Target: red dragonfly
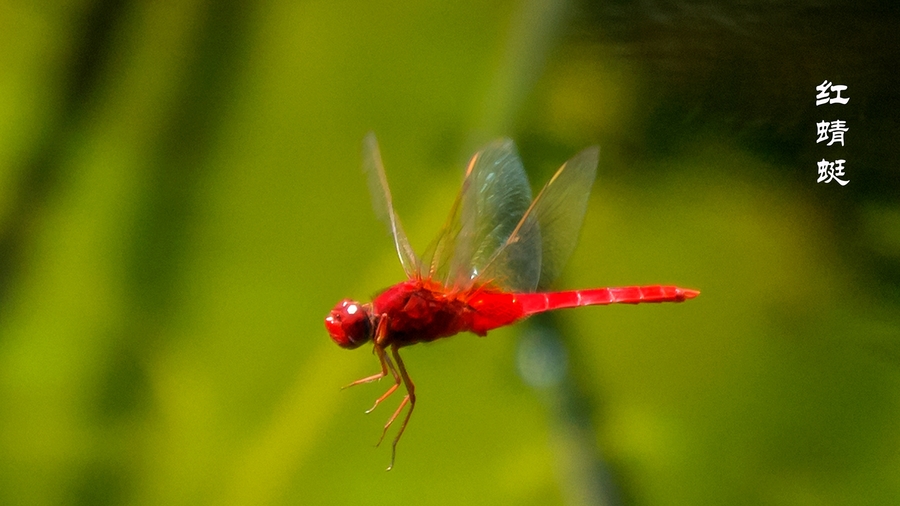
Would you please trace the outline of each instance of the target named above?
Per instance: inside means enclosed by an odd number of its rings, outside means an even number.
[[[400,356],[400,348],[421,342],[428,342],[467,331],[483,337],[491,330],[548,310],[617,303],[680,302],[697,296],[699,291],[670,286],[639,286],[536,293],[554,277],[574,248],[580,229],[598,164],[599,148],[587,148],[562,165],[533,200],[526,175],[512,140],[496,140],[477,153],[469,160],[461,190],[452,206],[449,218],[423,257],[416,256],[395,213],[376,138],[371,132],[364,140],[363,159],[375,211],[389,229],[407,279],[383,291],[372,302],[364,304],[348,299],[339,302],[324,321],[331,338],[342,348],[354,349],[372,340],[382,371],[350,383],[347,387],[372,382],[391,375],[395,383],[375,402],[370,412],[403,385],[407,393],[383,429],[378,444],[406,405],[410,406],[393,441],[390,470],[394,463],[397,445],[415,408],[415,387]]]

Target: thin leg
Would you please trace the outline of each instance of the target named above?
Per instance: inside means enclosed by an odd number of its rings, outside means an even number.
[[[383,440],[389,428],[403,409],[409,402],[409,395],[403,397],[403,399],[398,407],[385,425],[382,433],[376,446],[379,446]],[[392,457],[392,462],[391,467],[393,464],[393,454]],[[397,443],[395,441],[394,445]],[[390,470],[390,467],[387,469]]]
[[[396,391],[401,384],[402,380],[394,364],[389,356],[385,353],[384,340],[387,330],[387,318],[382,316],[379,320],[374,339],[374,346],[373,350],[378,358],[381,365],[381,372],[355,381],[341,388],[343,389],[362,384],[378,381],[388,375],[389,371],[394,378],[395,383],[380,397],[376,400],[374,404],[366,413],[370,413],[383,401]]]
[[[389,369],[394,376],[397,383],[401,382],[400,381],[389,357],[385,354],[383,340],[387,330],[387,317],[381,317],[378,322],[375,334],[373,351],[378,358],[381,366],[381,372],[355,381],[343,387],[341,390],[354,386],[379,380],[388,375]]]
[[[369,409],[364,412],[367,414],[371,413],[381,402],[387,398],[396,391],[400,384],[401,383],[396,383],[390,387],[383,395],[376,400],[373,406]]]
[[[379,404],[395,392],[401,383],[401,379],[390,357],[384,354],[383,348],[381,348],[381,355],[384,359],[384,363],[390,371],[394,378],[395,382],[382,396],[377,399],[372,407],[366,411],[367,414],[372,412]]]
[[[348,388],[356,385],[373,382],[382,379],[390,373],[396,382],[381,396],[377,399],[372,407],[365,413],[370,413],[382,402],[395,392],[402,383],[407,390],[407,394],[403,399],[398,407],[386,423],[376,446],[380,445],[389,429],[404,408],[409,404],[409,409],[392,444],[392,451],[391,462],[387,470],[392,470],[396,454],[396,446],[405,430],[415,405],[415,387],[407,372],[398,351],[399,347],[395,344],[391,346],[391,355],[393,359],[385,353],[387,333],[387,317],[383,314],[378,322],[374,338],[374,352],[377,356],[381,365],[381,372],[355,381],[342,388]]]
[[[409,402],[409,408],[399,430],[392,443],[392,454],[391,463],[387,470],[391,470],[393,466],[396,454],[396,446],[405,430],[415,406],[415,387],[406,370],[398,351],[397,345],[391,347],[391,352],[397,365],[405,387],[408,392],[400,406],[389,421],[385,429],[391,424],[404,406]]]
[[[389,369],[387,361],[389,359],[385,354],[384,349],[377,345],[373,348],[375,353],[379,359],[382,368],[381,372],[355,381],[342,387],[341,390],[354,386],[379,380],[387,375]]]

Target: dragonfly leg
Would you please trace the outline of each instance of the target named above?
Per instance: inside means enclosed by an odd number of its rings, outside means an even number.
[[[384,347],[381,343],[386,332],[386,328],[387,319],[383,317],[379,319],[376,331],[376,336],[373,351],[378,358],[381,366],[381,372],[355,381],[342,387],[341,390],[354,386],[379,380],[388,375],[389,367],[389,358],[385,355]],[[395,377],[395,380],[399,383],[396,372],[393,371],[393,367],[389,368]]]
[[[376,400],[372,407],[364,413],[370,413],[383,401],[396,391],[400,385],[402,381],[401,377],[391,359],[385,352],[384,340],[387,332],[387,318],[383,316],[379,319],[375,334],[373,351],[378,358],[381,365],[381,372],[355,381],[341,388],[343,389],[360,384],[368,383],[382,379],[390,373],[394,379],[394,384],[381,396]]]
[[[394,378],[395,382],[382,396],[378,398],[370,409],[366,411],[367,414],[372,412],[379,404],[395,392],[401,383],[401,379],[391,359],[385,354],[383,349],[381,349],[380,354],[383,361],[383,367],[387,367],[390,371]]]
[[[388,366],[386,360],[387,358],[382,347],[376,345],[374,348],[374,352],[378,357],[382,368],[381,372],[352,382],[342,387],[341,390],[354,386],[379,380],[388,375]]]
[[[403,362],[399,354],[397,346],[392,346],[391,351],[398,368],[407,393],[400,405],[386,425],[382,437],[383,438],[387,429],[393,422],[407,403],[409,404],[409,409],[392,444],[392,452],[391,463],[387,470],[391,470],[394,464],[396,453],[396,447],[405,430],[415,406],[415,387],[406,370]]]
[[[388,320],[386,316],[382,315],[379,319],[374,338],[374,349],[380,361],[382,368],[382,372],[380,377],[385,377],[389,370],[394,379],[394,383],[382,396],[377,399],[373,405],[366,413],[370,413],[383,401],[396,391],[402,381],[394,364],[389,356],[385,352],[385,342],[387,335],[387,324]]]

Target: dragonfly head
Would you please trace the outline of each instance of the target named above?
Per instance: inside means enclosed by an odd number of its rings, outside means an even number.
[[[343,348],[353,349],[358,347],[372,339],[374,330],[371,318],[369,314],[370,305],[365,305],[349,299],[345,299],[338,303],[325,320],[325,326],[333,341]]]

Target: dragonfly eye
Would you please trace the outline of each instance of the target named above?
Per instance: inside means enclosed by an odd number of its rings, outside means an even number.
[[[357,348],[372,338],[372,324],[368,312],[368,307],[350,299],[346,299],[337,304],[325,320],[325,326],[333,341],[343,348],[350,349]]]

